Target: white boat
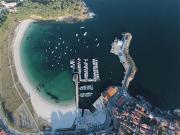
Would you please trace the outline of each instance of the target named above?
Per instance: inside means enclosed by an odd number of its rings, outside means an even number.
[[[86,26],[81,26],[80,29],[84,29],[85,27]]]
[[[74,64],[75,62],[75,60],[73,58],[71,61],[70,59],[70,64]]]
[[[78,37],[78,34],[76,34],[76,37]]]
[[[86,36],[87,34],[87,32],[84,32],[83,36]]]

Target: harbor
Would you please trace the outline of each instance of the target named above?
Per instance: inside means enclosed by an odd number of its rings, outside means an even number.
[[[180,115],[178,116],[178,110],[174,110],[174,112],[166,111],[162,111],[157,108],[153,109],[150,103],[145,99],[141,96],[133,97],[129,94],[128,89],[129,84],[134,78],[137,69],[134,62],[129,53],[129,47],[132,36],[130,33],[122,33],[122,40],[117,39],[112,43],[112,47],[110,52],[117,56],[120,60],[124,67],[125,73],[123,81],[121,86],[109,86],[93,104],[91,109],[78,109],[78,114],[76,118],[76,132],[73,134],[104,134],[102,133],[109,134],[115,134],[119,135],[128,134],[137,134],[150,135],[167,134],[176,135],[180,133],[180,125],[178,125],[178,121],[177,116],[180,118]],[[91,85],[86,86],[76,87],[76,96],[78,99],[80,95],[78,94],[80,90],[93,90],[93,86]],[[79,75],[79,71],[74,77]],[[81,83],[79,82],[76,79],[76,83]]]

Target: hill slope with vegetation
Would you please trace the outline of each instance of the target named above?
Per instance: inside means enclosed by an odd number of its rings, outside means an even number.
[[[58,17],[63,16],[69,15],[78,16],[85,16],[87,13],[88,12],[85,6],[81,0],[24,0],[22,4],[19,5],[17,9],[17,13],[18,17],[22,18],[27,17],[34,15],[34,16],[38,16],[45,19],[58,19]]]

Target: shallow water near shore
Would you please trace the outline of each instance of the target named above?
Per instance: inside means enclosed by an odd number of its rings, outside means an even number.
[[[24,37],[22,44],[23,44],[21,48],[21,57],[23,68],[30,82],[34,87],[40,94],[42,96],[51,102],[52,98],[55,102],[65,105],[66,104],[70,104],[74,102],[74,94],[75,90],[74,84],[72,81],[72,77],[69,71],[65,68],[65,70],[54,70],[50,68],[49,67],[49,63],[46,63],[46,59],[44,49],[43,51],[44,46],[43,45],[45,44],[40,44],[44,30],[46,30],[45,26],[40,31],[38,25],[37,27],[35,23],[30,26],[30,27]],[[35,36],[28,36],[34,33],[38,34]],[[37,29],[38,27],[38,31],[36,31]]]
[[[179,0],[166,1],[156,0],[151,0],[144,1],[140,0],[136,1],[128,0],[111,0],[111,2],[107,0],[93,0],[89,1],[86,1],[89,8],[97,15],[93,19],[73,24],[44,22],[34,23],[27,32],[24,38],[21,52],[23,65],[26,73],[29,79],[34,86],[44,97],[52,98],[57,102],[72,101],[75,97],[75,89],[74,84],[72,81],[72,75],[69,68],[69,60],[75,58],[89,58],[87,59],[97,58],[99,61],[100,82],[96,83],[92,97],[80,99],[80,106],[87,107],[94,101],[107,86],[112,85],[121,85],[124,70],[117,57],[110,53],[111,44],[116,36],[120,37],[120,34],[125,31],[132,33],[133,38],[130,49],[130,52],[135,62],[138,69],[137,75],[131,84],[129,89],[131,94],[135,96],[138,94],[145,96],[154,106],[157,106],[163,109],[169,109],[180,108],[180,90],[179,92],[180,84],[180,58],[179,60],[180,43],[179,38],[180,34],[179,15],[180,9],[178,5],[180,5]],[[86,36],[83,35],[87,32]]]

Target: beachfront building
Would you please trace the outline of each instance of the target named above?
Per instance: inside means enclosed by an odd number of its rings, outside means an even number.
[[[0,133],[0,135],[8,135],[4,132],[6,131],[1,130]]]

